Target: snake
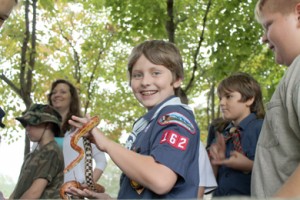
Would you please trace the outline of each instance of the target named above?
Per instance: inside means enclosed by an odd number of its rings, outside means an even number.
[[[84,158],[85,152],[81,147],[77,145],[77,144],[81,137],[82,137],[91,130],[99,124],[100,120],[99,116],[95,116],[91,118],[91,119],[75,132],[71,139],[70,144],[73,149],[79,153],[79,155],[64,169],[64,173],[68,172],[72,169]],[[69,195],[65,192],[66,189],[70,187],[74,187],[80,189],[88,188],[94,191],[102,193],[105,192],[105,188],[102,186],[98,184],[88,181],[87,187],[83,187],[78,181],[73,180],[71,181],[65,182],[60,188],[60,197],[63,199],[70,199]],[[86,170],[85,175],[86,175],[86,179],[91,180],[92,178],[92,167],[91,170]],[[87,138],[83,138],[86,147],[86,143],[91,152],[91,149],[90,143]],[[89,166],[92,166],[92,163],[88,163]]]

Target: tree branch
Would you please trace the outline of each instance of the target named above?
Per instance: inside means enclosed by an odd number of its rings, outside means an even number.
[[[202,45],[202,43],[204,39],[204,35],[206,26],[207,18],[211,5],[211,1],[213,0],[209,0],[206,9],[205,14],[203,18],[203,24],[201,33],[199,38],[198,45],[195,52],[193,56],[193,67],[192,76],[189,82],[184,90],[187,94],[189,90],[190,90],[193,85],[195,77],[195,72],[197,71],[198,67],[198,61],[197,61],[199,54],[200,49]]]

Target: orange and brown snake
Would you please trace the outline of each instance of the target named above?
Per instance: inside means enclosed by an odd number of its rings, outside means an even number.
[[[84,156],[84,150],[79,146],[77,144],[80,138],[86,134],[88,132],[98,125],[100,120],[98,116],[93,116],[88,123],[84,124],[81,128],[76,131],[71,139],[71,140],[70,144],[73,149],[79,153],[78,157],[73,160],[64,170],[64,173],[66,173],[76,166],[83,158]]]
[[[99,124],[100,120],[98,116],[95,116],[90,119],[90,121],[85,124],[79,129],[76,131],[71,139],[70,143],[71,147],[79,153],[79,155],[64,169],[64,173],[66,173],[76,166],[83,158],[85,153],[83,149],[79,146],[77,144],[80,138]],[[65,190],[70,187],[75,187],[79,189],[83,189],[84,187],[78,182],[74,180],[75,181],[70,181],[63,184],[60,189],[60,197],[63,199],[69,199],[69,198],[66,193]],[[99,192],[103,192],[105,191],[104,187],[98,184],[94,184],[94,191]]]

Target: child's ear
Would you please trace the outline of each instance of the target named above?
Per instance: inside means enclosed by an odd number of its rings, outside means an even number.
[[[256,97],[252,97],[252,98],[247,100],[246,103],[246,105],[250,107],[254,102],[255,98]]]
[[[180,87],[182,82],[182,78],[179,78],[173,82],[173,87],[175,88],[179,88]]]

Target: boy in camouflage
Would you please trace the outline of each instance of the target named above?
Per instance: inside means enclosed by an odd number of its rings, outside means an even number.
[[[29,109],[22,117],[15,118],[20,122],[26,130],[26,134],[32,142],[37,142],[39,148],[37,148],[26,156],[21,169],[19,179],[13,192],[10,197],[10,199],[59,199],[59,189],[63,181],[63,176],[64,162],[62,153],[57,143],[55,142],[54,137],[60,135],[61,131],[61,116],[54,108],[48,105],[38,104],[34,104]]]

